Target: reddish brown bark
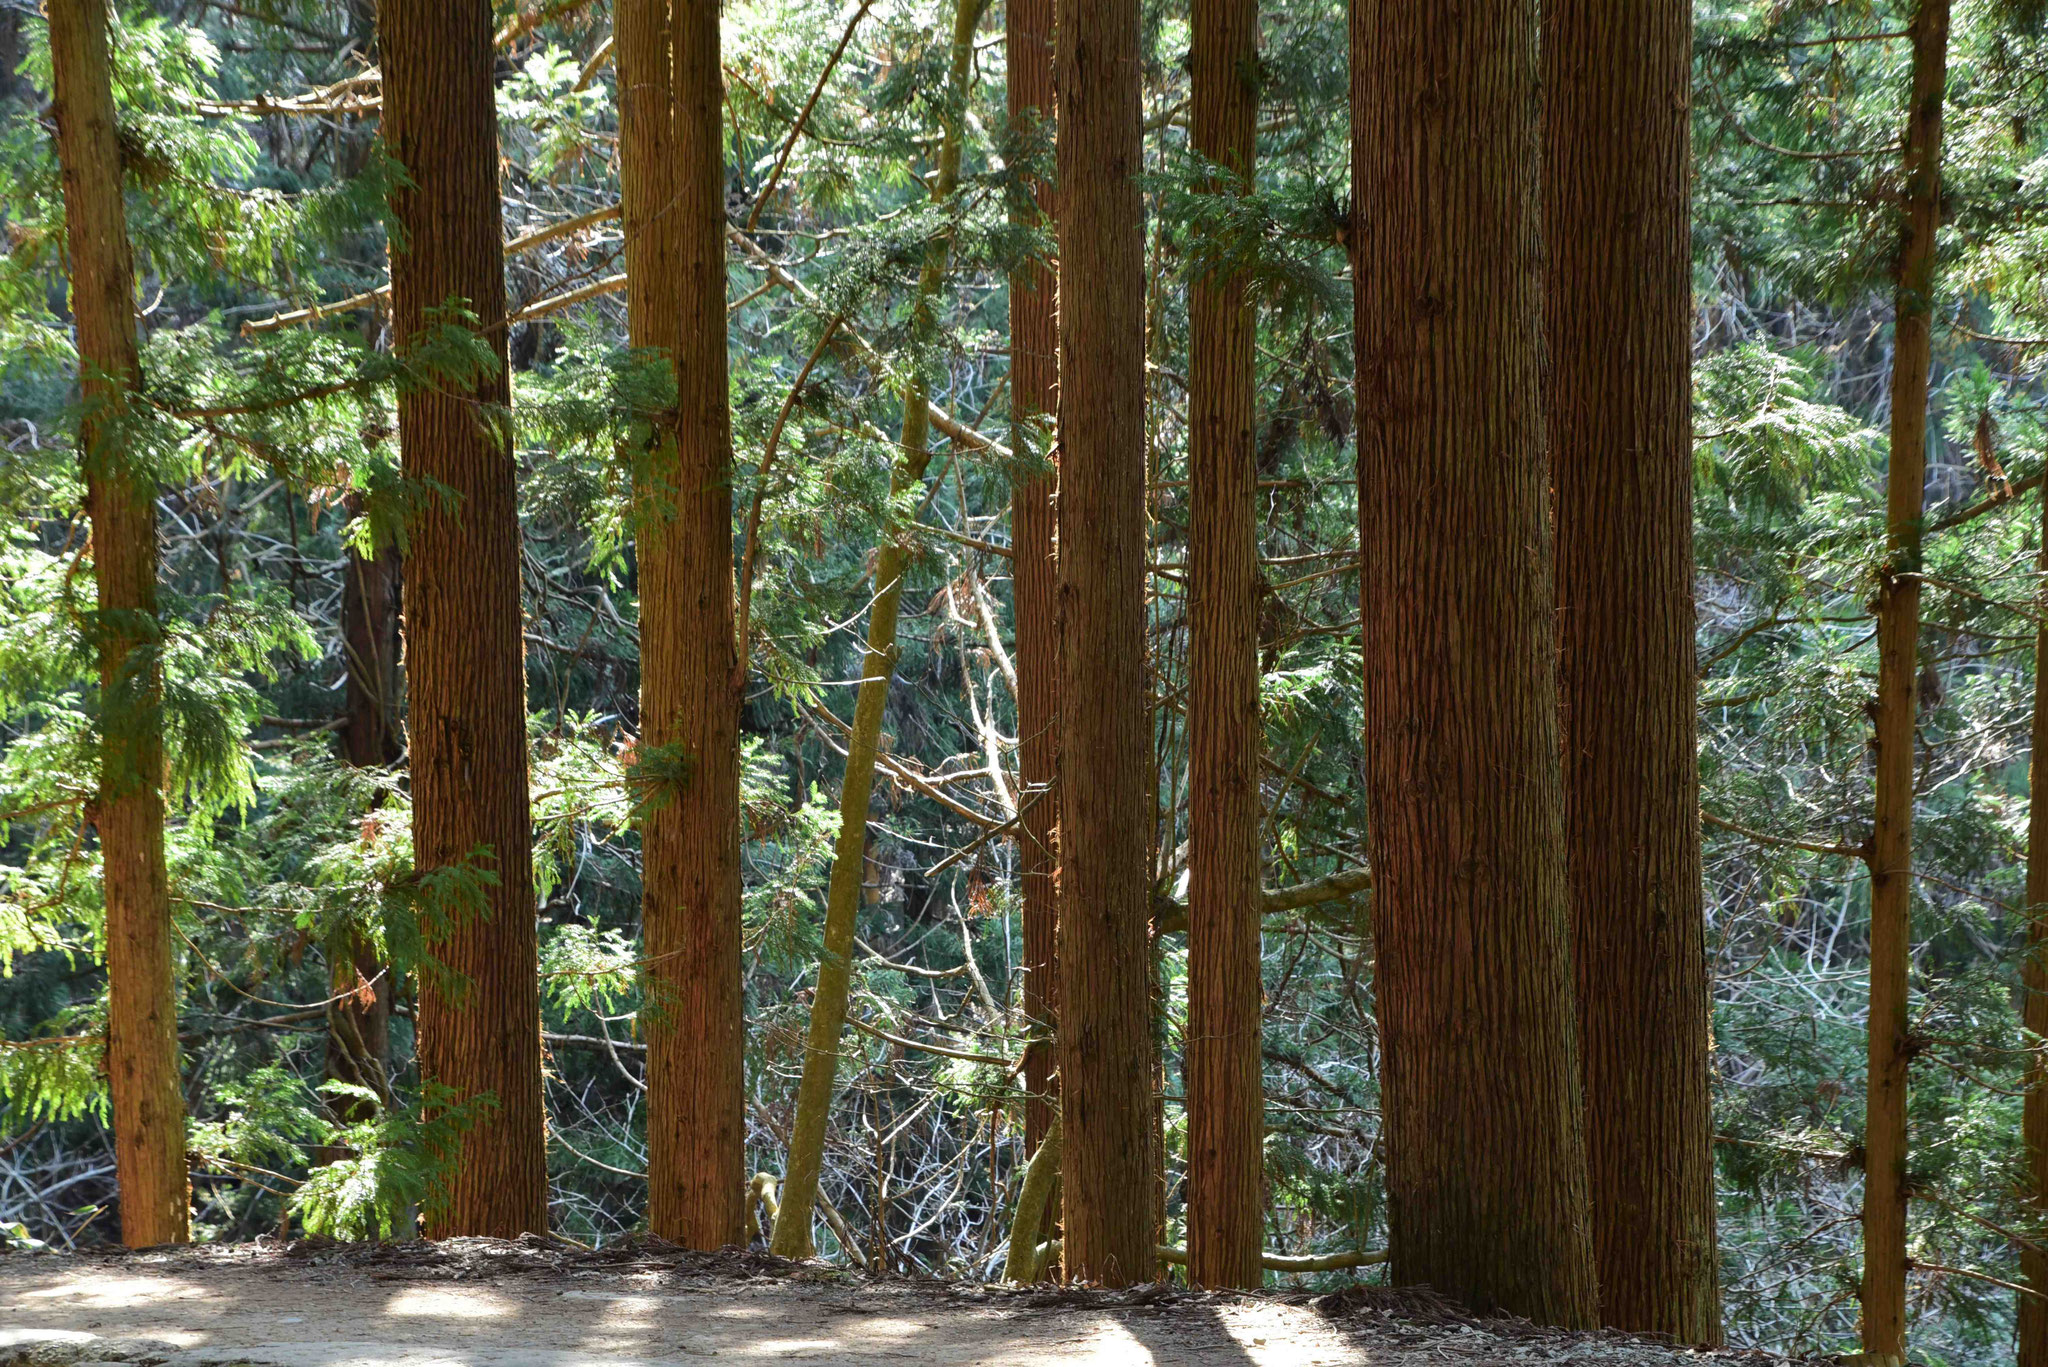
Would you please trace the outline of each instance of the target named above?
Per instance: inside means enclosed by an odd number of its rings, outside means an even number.
[[[1949,21],[1949,0],[1922,0],[1912,19],[1913,79],[1903,162],[1904,209],[1897,265],[1887,500],[1887,544],[1878,597],[1879,678],[1875,730],[1875,818],[1868,859],[1871,876],[1871,948],[1863,1226],[1862,1336],[1864,1352],[1877,1362],[1904,1361],[1907,1258],[1907,1090],[1911,1052],[1908,978],[1911,953],[1912,845],[1916,766],[1917,662],[1932,309],[1941,184],[1941,145]]]
[[[678,746],[691,765],[679,792],[652,794],[643,823],[643,929],[648,957],[649,1133],[650,1228],[659,1236],[703,1250],[744,1242],[746,1205],[738,736],[740,675],[734,639],[721,105],[717,0],[618,0],[615,22],[621,97],[621,155],[631,341],[665,354],[677,387],[674,408],[653,416],[648,441],[635,455],[636,549],[640,586],[642,744],[650,750]]]
[[[1196,1286],[1255,1287],[1263,1282],[1263,1149],[1260,804],[1259,593],[1253,346],[1257,324],[1238,275],[1206,275],[1194,281],[1191,320],[1190,433],[1192,514],[1189,541],[1190,882],[1188,895],[1187,1198],[1189,1277]],[[1194,0],[1192,61],[1194,149],[1248,182],[1255,152],[1258,25],[1257,0]]]
[[[100,775],[91,813],[102,854],[109,1000],[106,1069],[112,1101],[122,1240],[133,1248],[189,1239],[189,1197],[164,837],[163,767],[154,478],[123,445],[121,426],[138,373],[132,256],[125,222],[122,169],[111,84],[105,0],[51,0],[46,7],[71,275],[70,295],[85,412],[80,434],[91,530],[100,680]]]
[[[1549,452],[1554,475],[1567,858],[1571,890],[1590,1186],[1603,1324],[1709,1346],[1720,1340],[1708,1051],[1711,1004],[1705,947],[1697,798],[1695,620],[1693,605],[1689,179],[1690,9],[1686,0],[1552,0],[1544,10],[1546,325],[1550,353]]]
[[[379,6],[384,141],[408,179],[391,193],[393,334],[400,356],[415,354],[430,312],[457,301],[478,319],[497,365],[470,385],[445,375],[403,389],[397,408],[406,476],[435,481],[453,493],[454,507],[431,500],[411,530],[405,608],[415,860],[424,872],[479,860],[496,875],[485,915],[466,917],[428,948],[460,981],[422,976],[418,1025],[421,1075],[464,1103],[488,1094],[493,1104],[464,1135],[448,1172],[447,1202],[429,1214],[428,1234],[510,1236],[546,1228],[547,1188],[541,1084],[535,908],[531,872],[520,548],[514,455],[511,449],[491,12],[487,0],[427,0]]]
[[[2048,690],[2043,689],[2048,677],[2048,494],[2043,494],[2043,548],[2037,565],[2043,580],[2035,598],[2038,612],[2029,784],[2028,859],[2026,877],[2028,936],[2023,975],[2023,1020],[2028,1048],[2048,1037]],[[2048,1367],[2048,1251],[2036,1243],[2019,1251],[2023,1281],[2035,1294],[2017,1294],[2017,1367]],[[2023,1140],[2031,1188],[2026,1194],[2038,1212],[2048,1213],[2048,1066],[2037,1053],[2030,1062],[2023,1112]]]
[[[1058,506],[1061,699],[1088,701],[1060,712],[1060,1073],[1066,1269],[1075,1278],[1114,1285],[1149,1280],[1156,1274],[1158,1156],[1155,1145],[1149,918],[1150,829],[1154,805],[1146,659],[1145,312],[1141,200],[1140,38],[1137,0],[1057,0],[1057,120],[1061,481]]]
[[[1396,1284],[1424,1283],[1462,1301],[1565,1326],[1596,1320],[1564,861],[1552,575],[1541,396],[1541,266],[1536,18],[1534,0],[1487,0],[1459,7],[1356,0],[1351,25],[1364,707],[1391,1259]]]
[[[1035,1153],[1047,1134],[1056,1104],[1055,1046],[1058,995],[1057,796],[1050,789],[1057,769],[1058,683],[1057,568],[1054,555],[1054,471],[1020,479],[1012,493],[1013,587],[1018,685],[1019,773],[1023,790],[1019,845],[1023,927],[1024,1007],[1038,1034],[1025,1052],[1026,1148]],[[1056,284],[1050,264],[1036,258],[1016,268],[1009,280],[1013,448],[1027,451],[1037,422],[1056,407],[1058,358]],[[1053,0],[1009,0],[1006,9],[1009,113],[1014,127],[1038,135],[1049,129],[1053,113]],[[1039,212],[1049,217],[1054,212],[1051,186],[1039,181],[1032,186]]]

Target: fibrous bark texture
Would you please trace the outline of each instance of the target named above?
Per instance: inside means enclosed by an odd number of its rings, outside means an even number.
[[[643,795],[643,917],[648,987],[650,1228],[660,1237],[704,1250],[744,1241],[746,1199],[738,738],[740,676],[734,638],[721,99],[717,0],[619,0],[614,23],[621,92],[621,154],[631,342],[663,353],[675,381],[674,407],[652,415],[646,444],[634,453],[636,550],[641,598],[641,720],[643,753],[679,756],[688,767],[675,789]]]
[[[1396,1284],[1424,1283],[1462,1301],[1568,1326],[1592,1325],[1598,1312],[1589,1221],[1565,873],[1547,476],[1543,450],[1536,20],[1534,0],[1487,0],[1459,7],[1356,0],[1351,17],[1364,707],[1391,1258]]]
[[[456,303],[473,314],[497,365],[470,380],[440,374],[402,390],[398,412],[404,474],[447,487],[454,504],[431,499],[411,530],[405,610],[415,860],[426,872],[472,862],[495,873],[486,914],[462,917],[427,946],[454,977],[424,973],[419,993],[418,1050],[423,1081],[448,1088],[458,1105],[489,1094],[448,1169],[446,1198],[429,1213],[428,1234],[509,1236],[545,1230],[547,1199],[529,805],[519,529],[510,433],[491,12],[487,0],[418,0],[379,6],[383,138],[407,179],[391,193],[393,334],[400,356],[418,355],[427,328],[456,321],[435,311]]]
[[[1019,879],[1023,905],[1024,1007],[1035,1033],[1025,1052],[1026,1143],[1036,1153],[1048,1132],[1056,1105],[1053,1033],[1057,1027],[1058,805],[1051,788],[1057,768],[1058,654],[1053,498],[1057,474],[1033,471],[1017,481],[1012,491],[1013,594],[1016,647],[1020,796]],[[1055,280],[1048,262],[1034,258],[1019,265],[1009,278],[1011,407],[1014,423],[1013,450],[1033,450],[1033,428],[1056,408],[1058,355]],[[1053,110],[1053,0],[1008,0],[1006,7],[1008,109],[1013,126],[1039,137],[1050,129]],[[1040,214],[1054,213],[1052,189],[1041,180],[1032,186]]]
[[[121,1237],[130,1248],[184,1242],[189,1238],[189,1197],[164,837],[163,759],[154,476],[136,464],[121,434],[138,371],[132,255],[125,222],[121,157],[112,98],[106,0],[53,0],[47,5],[55,116],[71,268],[71,296],[84,409],[80,433],[97,601],[95,621],[100,678],[100,777],[91,812],[103,860],[109,1000],[106,1069],[112,1101]]]
[[[1064,1259],[1069,1276],[1114,1286],[1155,1276],[1157,1183],[1149,932],[1150,833],[1153,807],[1146,643],[1145,297],[1141,199],[1140,34],[1137,0],[1058,0],[1056,9],[1059,290],[1059,399],[1058,599],[1061,630],[1060,794],[1059,1063],[1063,1133]]]
[[[1705,948],[1698,816],[1692,530],[1689,163],[1690,9],[1685,0],[1552,0],[1543,11],[1546,332],[1550,355],[1549,434],[1554,490],[1564,791],[1591,1201],[1603,1324],[1707,1346],[1720,1341],[1709,1064],[1710,983]]]
[[[2039,565],[2043,580],[2037,596],[2036,687],[2032,720],[2026,889],[2028,936],[2023,978],[2023,1020],[2029,1042],[2048,1037],[2048,695],[2041,682],[2048,677],[2048,539],[2044,539]],[[2020,1251],[2023,1281],[2035,1294],[2017,1294],[2018,1367],[2048,1367],[2048,1252],[2037,1243]],[[2037,1053],[2030,1064],[2023,1113],[2023,1141],[2030,1180],[2028,1196],[2038,1211],[2048,1211],[2048,1066]],[[2043,532],[2048,537],[2048,494],[2043,495]]]
[[[1875,817],[1868,858],[1871,877],[1871,947],[1864,1192],[1863,1349],[1878,1361],[1903,1361],[1905,1346],[1907,1174],[1907,1091],[1910,1055],[1907,977],[1911,953],[1912,834],[1916,764],[1917,672],[1926,431],[1936,239],[1940,221],[1941,142],[1949,20],[1949,0],[1922,0],[1912,19],[1913,83],[1905,138],[1903,219],[1897,264],[1887,501],[1887,542],[1878,595],[1879,680],[1875,732]]]
[[[1194,1285],[1255,1288],[1263,1281],[1263,1150],[1260,805],[1259,595],[1253,346],[1256,324],[1239,276],[1216,272],[1194,281],[1191,318],[1190,433],[1192,515],[1189,539],[1190,880],[1188,894],[1188,1024],[1186,1040],[1188,1268]],[[1192,37],[1193,146],[1239,179],[1209,187],[1223,194],[1250,185],[1258,101],[1257,0],[1194,0]]]

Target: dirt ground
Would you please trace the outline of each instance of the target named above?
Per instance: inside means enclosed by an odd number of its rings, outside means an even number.
[[[1760,1354],[1692,1354],[1614,1335],[1576,1335],[1466,1319],[1428,1296],[1366,1288],[1316,1299],[1305,1295],[1216,1296],[1149,1287],[1123,1292],[999,1288],[866,1278],[752,1254],[700,1255],[649,1242],[588,1253],[538,1241],[458,1240],[439,1245],[264,1244],[108,1255],[0,1254],[0,1367],[73,1367],[116,1362],[138,1367],[593,1367],[726,1361],[1013,1367],[1168,1367],[1344,1367],[1481,1367],[1485,1364],[1589,1363],[1621,1367],[1781,1363]]]

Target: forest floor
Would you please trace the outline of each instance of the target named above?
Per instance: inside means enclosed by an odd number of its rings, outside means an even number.
[[[880,1280],[751,1253],[696,1254],[645,1241],[588,1252],[549,1242],[469,1239],[434,1245],[259,1244],[100,1254],[0,1254],[0,1367],[243,1367],[575,1367],[732,1361],[1011,1367],[1344,1367],[1484,1367],[1488,1364],[1592,1363],[1616,1367],[1762,1367],[1787,1360],[1754,1353],[1696,1354],[1617,1335],[1574,1334],[1464,1317],[1430,1294],[1363,1287],[1329,1296],[1196,1294],[1157,1286],[1118,1292]]]

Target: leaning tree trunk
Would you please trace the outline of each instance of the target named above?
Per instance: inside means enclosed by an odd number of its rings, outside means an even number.
[[[1187,1166],[1188,1274],[1193,1285],[1255,1288],[1263,1283],[1263,1148],[1260,805],[1261,724],[1257,649],[1259,594],[1253,345],[1256,325],[1240,275],[1217,272],[1195,279],[1191,314],[1190,443],[1192,512],[1189,545],[1190,880],[1188,893]],[[1193,146],[1239,179],[1210,186],[1220,194],[1247,187],[1252,171],[1258,95],[1258,0],[1195,0],[1192,17]]]
[[[780,1257],[805,1258],[814,1252],[811,1232],[849,993],[852,948],[865,873],[865,839],[884,712],[897,652],[896,635],[904,576],[911,561],[900,538],[886,537],[876,556],[866,646],[841,792],[840,825],[828,888],[822,953],[809,1023],[783,1190],[770,1246]],[[972,72],[974,37],[984,0],[957,0],[950,50],[947,98],[933,201],[944,205],[958,189],[962,130]],[[929,385],[920,368],[904,384],[899,456],[890,476],[892,500],[921,485],[929,459]],[[935,326],[935,303],[949,266],[953,232],[946,227],[928,243],[913,303],[912,327],[923,333]]]
[[[72,276],[71,297],[84,406],[80,435],[98,605],[93,624],[100,666],[100,776],[91,812],[103,860],[109,1002],[106,1068],[113,1109],[121,1236],[130,1248],[188,1241],[189,1199],[164,836],[163,761],[154,476],[123,434],[138,373],[132,257],[125,222],[121,156],[112,94],[106,0],[51,0],[47,5],[55,117]]]
[[[2036,1049],[2048,1035],[2048,692],[2043,689],[2048,677],[2048,492],[2043,495],[2043,547],[2037,566],[2042,579],[2036,593],[2037,623],[2034,708],[2032,716],[2026,892],[2028,935],[2023,977],[2023,1018],[2028,1046]],[[2048,1251],[2036,1242],[2021,1249],[2020,1258],[2025,1290],[2017,1295],[2018,1367],[2048,1367]],[[2048,1063],[2037,1052],[2030,1061],[2023,1113],[2023,1141],[2030,1179],[2028,1196],[2038,1212],[2048,1217]]]
[[[1897,264],[1885,555],[1878,591],[1879,680],[1875,732],[1875,819],[1868,857],[1871,879],[1871,945],[1863,1228],[1862,1332],[1864,1353],[1875,1362],[1902,1362],[1905,1350],[1907,1178],[1907,1093],[1911,1044],[1908,1014],[1917,697],[1916,679],[1934,268],[1940,215],[1941,145],[1949,21],[1949,0],[1923,0],[1912,19],[1913,80],[1904,151],[1904,213]]]
[[[654,1234],[701,1250],[742,1243],[746,1216],[738,730],[740,677],[734,640],[721,104],[717,0],[617,0],[615,23],[621,114],[621,166],[627,252],[629,333],[633,346],[657,349],[670,364],[676,391],[674,407],[651,416],[647,441],[634,453],[636,550],[640,584],[642,764],[666,754],[688,758],[689,772],[673,789],[643,794],[643,928],[648,960],[644,1027],[649,1049],[649,1219]]]
[[[1058,994],[1057,795],[1051,790],[1057,767],[1058,668],[1053,496],[1058,473],[1030,471],[1013,486],[1011,514],[1020,778],[1019,855],[1023,929],[1024,1009],[1033,1034],[1024,1054],[1026,1148],[1035,1154],[1049,1132],[1057,1103],[1054,1065]],[[1055,408],[1057,393],[1057,324],[1054,275],[1047,262],[1034,257],[1020,264],[1009,278],[1012,448],[1020,453],[1036,450],[1035,426]],[[1006,7],[1008,107],[1013,128],[1036,135],[1050,130],[1053,96],[1053,0],[1008,0]],[[1054,214],[1051,186],[1035,180],[1031,188],[1042,218]]]
[[[1391,1262],[1397,1284],[1424,1283],[1463,1302],[1565,1326],[1591,1326],[1597,1316],[1572,987],[1541,382],[1541,261],[1535,0],[1484,0],[1458,7],[1357,0],[1351,22],[1364,705]]]
[[[1689,120],[1691,14],[1687,0],[1552,0],[1544,10],[1546,326],[1550,356],[1549,435],[1554,494],[1566,832],[1595,1251],[1603,1324],[1709,1346],[1720,1342],[1709,1063],[1710,984],[1705,949],[1699,837],[1691,495]]]
[[[407,178],[391,192],[393,331],[399,356],[416,355],[429,326],[456,322],[433,312],[455,302],[472,312],[496,363],[475,377],[440,374],[401,390],[398,411],[404,473],[445,486],[453,501],[430,500],[411,532],[405,607],[415,860],[423,874],[470,863],[495,873],[484,914],[463,917],[430,938],[427,947],[449,974],[423,973],[419,996],[418,1049],[423,1083],[447,1088],[457,1104],[490,1097],[448,1164],[446,1196],[429,1213],[428,1234],[511,1236],[545,1230],[548,1195],[541,1082],[535,913],[531,868],[519,526],[509,410],[491,15],[487,0],[380,5],[384,140]]]
[[[1138,0],[1057,0],[1057,130],[1059,281],[1059,605],[1061,632],[1060,796],[1059,1063],[1063,1135],[1064,1259],[1070,1277],[1114,1285],[1150,1280],[1156,1274],[1154,1096],[1149,925],[1150,834],[1154,802],[1146,651],[1145,280],[1139,176],[1142,166],[1140,18]]]

